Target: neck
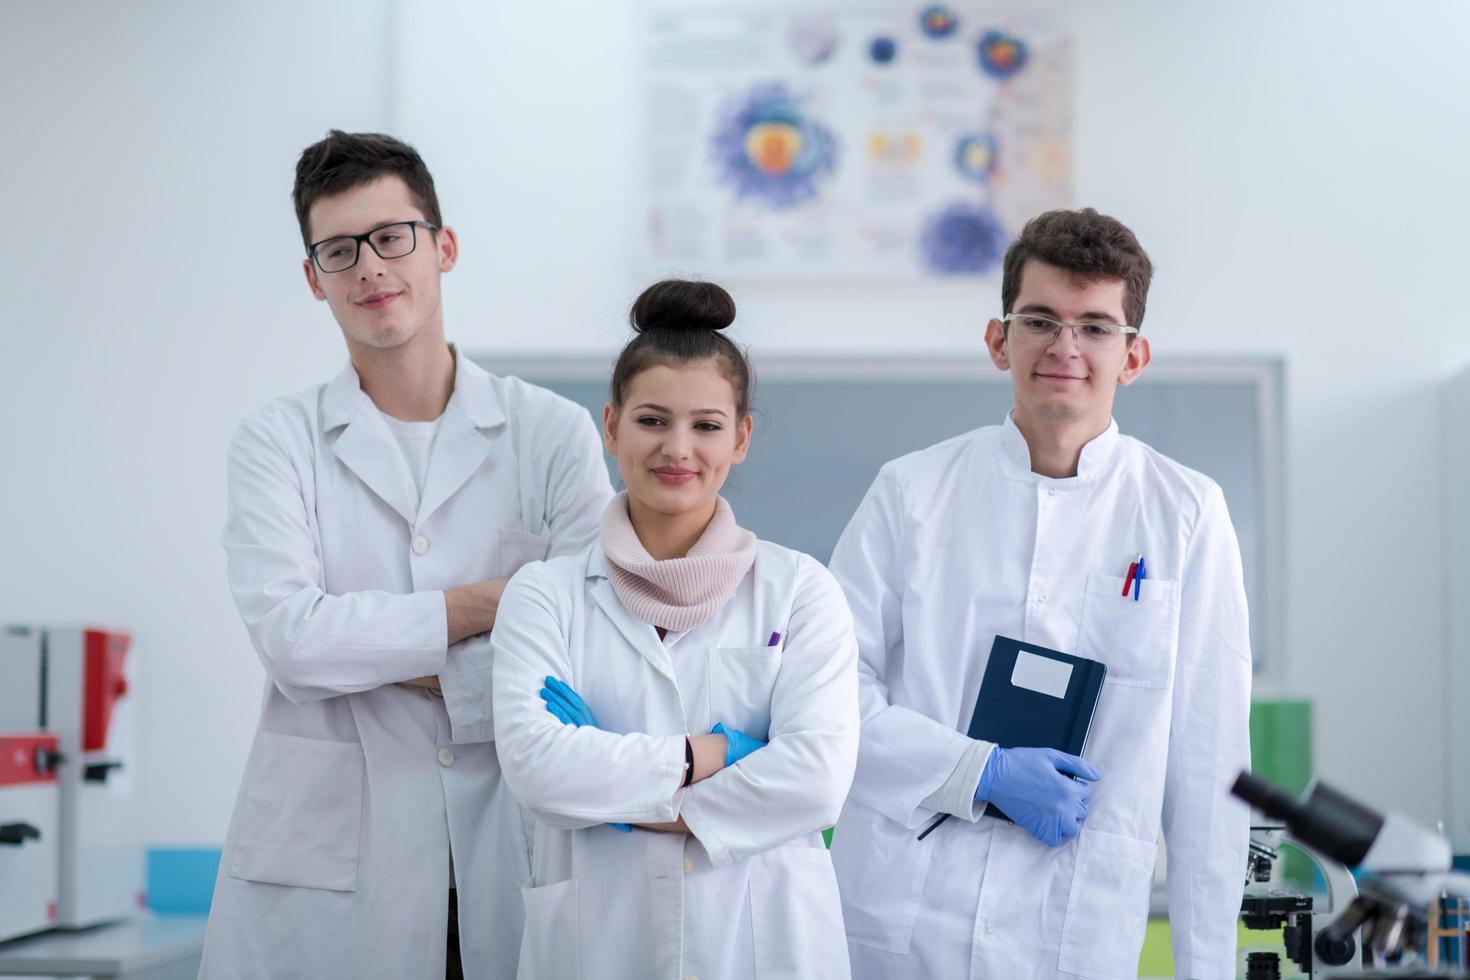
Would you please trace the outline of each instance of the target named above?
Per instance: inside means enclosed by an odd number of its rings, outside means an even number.
[[[630,521],[641,544],[656,561],[685,557],[704,533],[714,515],[716,504],[713,500],[708,506],[682,513],[669,515],[655,511],[630,494],[628,498],[628,509]]]
[[[442,415],[454,388],[455,360],[450,347],[443,342],[442,331],[425,330],[408,342],[388,351],[357,345],[350,350],[351,361],[359,377],[361,387],[380,411],[400,421],[433,421]]]
[[[1107,430],[1111,422],[1110,414],[1100,420],[1092,418],[1044,419],[1028,413],[1018,405],[1013,409],[1012,418],[1027,444],[1032,472],[1051,478],[1068,478],[1077,476],[1081,453],[1087,444]]]

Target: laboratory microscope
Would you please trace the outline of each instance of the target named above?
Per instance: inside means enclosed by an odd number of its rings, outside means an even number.
[[[1364,972],[1354,968],[1323,975],[1364,980],[1379,977],[1407,980],[1424,977],[1470,978],[1470,974],[1451,970],[1431,970],[1419,961],[1425,949],[1429,914],[1443,893],[1470,897],[1470,876],[1452,870],[1452,850],[1446,838],[1397,813],[1379,814],[1320,781],[1299,801],[1283,789],[1243,771],[1232,788],[1232,793],[1274,820],[1282,821],[1294,842],[1360,873],[1357,895],[1334,918],[1311,941],[1312,950],[1345,951],[1361,943],[1375,970]]]

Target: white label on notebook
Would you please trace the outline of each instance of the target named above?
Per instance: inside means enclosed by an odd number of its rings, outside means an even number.
[[[1019,650],[1010,682],[1015,686],[1061,699],[1065,698],[1073,669],[1071,664]]]

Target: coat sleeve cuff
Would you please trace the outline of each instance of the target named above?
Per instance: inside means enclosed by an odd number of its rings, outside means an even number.
[[[717,827],[718,821],[707,814],[701,805],[697,794],[686,794],[681,791],[678,812],[691,833],[705,848],[712,866],[720,867],[733,863],[734,857],[728,845],[722,840]]]
[[[490,635],[486,633],[471,637],[449,647],[444,667],[438,675],[450,723],[452,742],[458,743],[494,741],[493,688],[492,684],[493,658]]]
[[[976,797],[980,779],[995,744],[973,739],[965,750],[954,770],[944,784],[924,799],[923,805],[938,812],[950,814],[973,823],[978,820],[987,805],[983,802],[976,802]]]
[[[941,789],[953,775],[973,741],[965,735],[908,708],[891,706],[863,724],[855,777],[850,792],[851,797],[906,827],[917,828],[931,819],[935,811],[926,805],[925,800]]]

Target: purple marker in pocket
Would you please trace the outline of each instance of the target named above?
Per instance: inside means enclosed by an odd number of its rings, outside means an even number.
[[[768,647],[774,647],[779,644],[781,637],[780,632],[773,632],[768,642]]]

